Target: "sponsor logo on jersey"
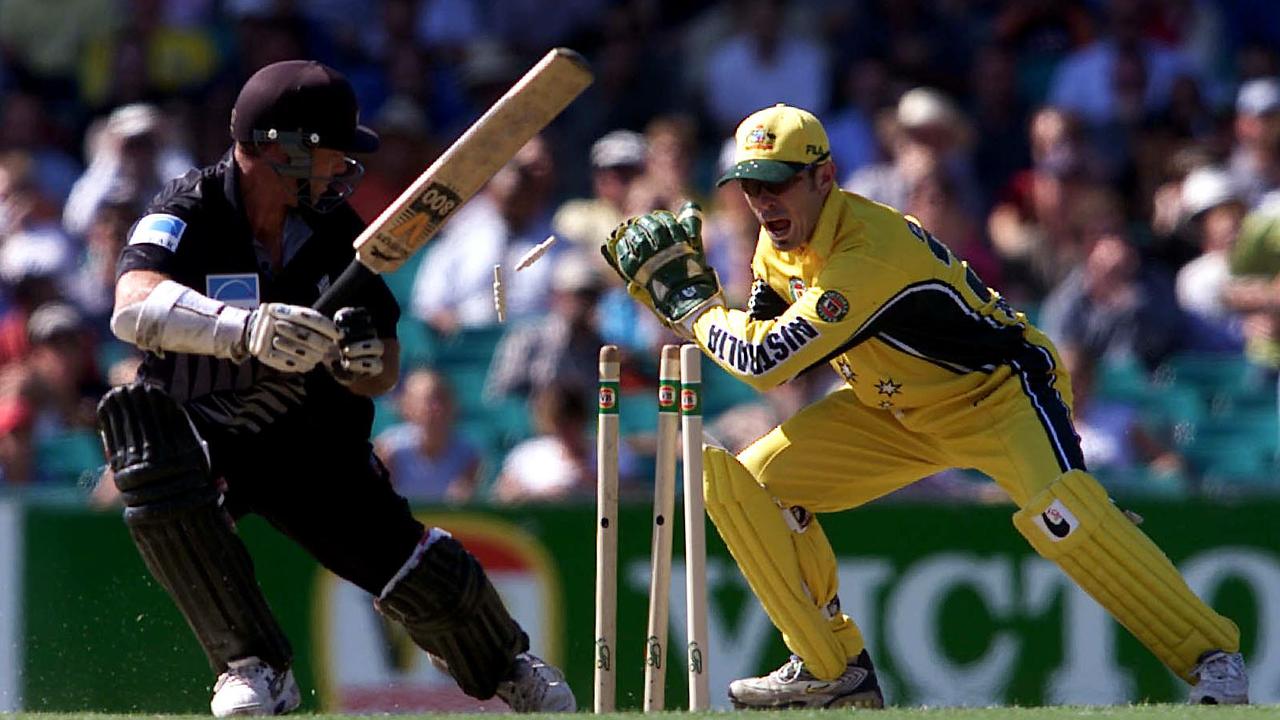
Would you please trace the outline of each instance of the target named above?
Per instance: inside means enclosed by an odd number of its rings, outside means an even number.
[[[849,301],[839,292],[835,290],[827,290],[820,297],[815,306],[816,313],[821,320],[830,323],[836,323],[844,319],[848,314],[850,307]]]
[[[176,252],[187,225],[185,221],[173,215],[164,213],[155,213],[144,216],[135,226],[128,241],[129,245],[148,244],[160,246],[172,252]]]
[[[255,273],[238,273],[234,274],[212,274],[206,276],[206,295],[234,307],[251,310],[257,308],[260,303],[259,278]]]
[[[798,300],[803,295],[807,288],[804,280],[798,277],[793,277],[789,279],[788,284],[793,302]]]
[[[803,317],[788,321],[775,323],[774,330],[766,335],[759,344],[749,343],[731,334],[727,330],[714,325],[709,329],[707,347],[708,351],[740,373],[754,375],[761,375],[771,370],[820,335],[818,329]]]
[[[768,131],[764,125],[758,125],[750,131],[745,139],[744,150],[759,150],[766,151],[773,150],[776,139],[776,134]]]
[[[1046,510],[1036,518],[1036,522],[1052,541],[1058,542],[1067,538],[1079,525],[1078,521],[1060,500],[1055,499]]]

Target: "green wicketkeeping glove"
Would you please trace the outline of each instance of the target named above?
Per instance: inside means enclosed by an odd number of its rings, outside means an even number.
[[[606,259],[627,284],[628,293],[653,310],[674,329],[683,328],[689,336],[693,332],[686,319],[694,320],[703,308],[713,305],[724,305],[717,274],[707,263],[701,240],[701,218],[698,206],[690,202],[681,207],[679,219],[669,211],[659,210],[629,219],[618,226],[600,248]]]

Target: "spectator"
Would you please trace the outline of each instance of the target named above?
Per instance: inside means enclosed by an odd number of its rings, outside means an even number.
[[[92,38],[79,58],[79,86],[82,99],[89,107],[100,108],[146,101],[165,95],[194,94],[214,77],[222,62],[213,24],[173,24],[167,16],[162,0],[126,0],[123,26],[110,33],[101,33]]]
[[[72,255],[66,239],[57,231],[24,232],[11,235],[0,244],[0,288],[7,290],[9,304],[0,318],[0,367],[10,362],[25,359],[29,349],[27,330],[29,316],[42,304],[62,298],[64,284],[71,269]]]
[[[590,157],[593,197],[569,200],[558,208],[552,222],[555,233],[560,240],[567,240],[594,254],[601,237],[606,237],[623,218],[628,194],[633,183],[644,174],[648,155],[648,144],[642,135],[628,130],[613,130],[597,140],[591,147]]]
[[[68,292],[70,298],[85,315],[90,326],[100,340],[111,341],[114,337],[110,331],[109,324],[113,308],[116,263],[133,223],[140,217],[142,206],[138,198],[129,193],[112,193],[102,199],[86,231],[84,253],[78,268],[74,271]]]
[[[709,262],[716,270],[728,303],[734,306],[744,306],[750,294],[752,281],[751,261],[759,235],[759,224],[741,192],[731,184],[715,187],[712,204],[703,223],[703,241]],[[732,167],[736,143],[730,139],[724,143],[717,165],[716,176],[721,176]]]
[[[1242,349],[1243,338],[1239,316],[1225,305],[1224,294],[1230,278],[1229,259],[1245,213],[1242,196],[1237,190],[1229,173],[1222,168],[1204,167],[1192,171],[1182,183],[1182,206],[1187,229],[1199,242],[1202,253],[1179,270],[1176,277],[1176,290],[1179,304],[1192,322],[1190,338],[1196,349],[1238,352]]]
[[[783,3],[778,0],[748,0],[741,15],[742,30],[713,47],[709,56],[703,94],[708,113],[719,134],[729,134],[742,119],[758,108],[781,102],[805,108],[820,116],[825,112],[829,95],[826,51],[822,46],[804,37],[788,37],[783,34]]]
[[[1085,464],[1113,489],[1124,486],[1135,491],[1152,488],[1146,481],[1158,478],[1182,479],[1187,468],[1184,459],[1154,432],[1145,426],[1139,407],[1129,402],[1097,396],[1094,387],[1099,360],[1087,353],[1073,353],[1064,361],[1070,374],[1073,399],[1072,423],[1079,438]]]
[[[993,45],[982,48],[974,61],[970,85],[974,95],[969,105],[975,126],[974,169],[976,178],[981,184],[981,209],[990,209],[997,193],[1010,178],[1025,166],[1030,154],[1030,145],[1025,130],[1029,112],[1017,89],[1018,57],[1003,47]]]
[[[647,148],[644,177],[648,181],[659,187],[678,204],[685,200],[694,201],[705,207],[706,201],[704,194],[694,188],[692,174],[694,161],[697,157],[696,136],[697,127],[692,118],[686,115],[658,115],[646,125],[644,136]]]
[[[875,58],[862,58],[851,63],[841,75],[841,104],[830,111],[830,120],[825,124],[832,146],[831,151],[837,167],[846,174],[850,174],[879,160],[880,153],[874,125],[876,114],[889,103],[889,80],[885,62]]]
[[[35,462],[35,447],[33,437],[34,414],[30,402],[15,392],[7,391],[0,395],[0,487],[33,484],[41,479],[40,471]]]
[[[44,96],[14,90],[6,94],[0,93],[0,152],[21,154],[30,165],[29,178],[41,195],[59,203],[64,202],[74,182],[84,168],[66,149],[73,143],[67,138],[70,134],[65,127],[54,118]],[[0,220],[0,232],[3,232],[4,222]],[[0,164],[9,164],[7,160],[0,160]],[[0,81],[0,92],[4,85]]]
[[[1070,52],[1092,41],[1094,29],[1092,20],[1083,0],[1037,0],[1032,2],[1014,1],[1001,3],[1001,8],[991,24],[995,42],[1012,50],[1018,60],[1016,69],[1020,94],[1024,99],[1034,104],[1042,102],[1048,90],[1054,70]]]
[[[952,180],[943,170],[936,168],[922,172],[910,186],[906,204],[902,209],[905,213],[916,217],[923,227],[943,237],[944,241],[956,256],[966,262],[989,287],[1003,288],[999,261],[980,234],[978,220],[962,206]]]
[[[973,135],[969,121],[952,101],[941,93],[930,88],[918,87],[907,92],[899,99],[893,120],[882,126],[892,158],[889,162],[864,167],[851,175],[842,187],[876,201],[898,208],[906,206],[909,188],[921,174],[937,166],[947,173],[960,191],[963,205],[975,213],[979,208],[979,198],[970,157]]]
[[[451,334],[459,329],[493,326],[497,321],[492,292],[492,268],[496,263],[513,269],[520,256],[551,234],[547,205],[554,182],[554,167],[546,140],[540,136],[531,140],[496,174],[483,191],[455,213],[429,251],[415,278],[411,301],[413,315],[441,334]],[[508,274],[506,282],[507,318],[512,321],[541,314],[546,309],[553,263],[548,257],[520,272]]]
[[[1245,316],[1245,355],[1257,367],[1261,382],[1273,385],[1280,370],[1280,192],[1273,192],[1244,218],[1229,261],[1231,279],[1224,294],[1225,305]]]
[[[0,7],[0,44],[5,50],[5,61],[31,85],[44,87],[44,91],[63,100],[75,99],[75,76],[78,62],[88,41],[98,35],[110,32],[119,24],[121,16],[113,0],[69,0],[65,2],[49,3],[42,0],[6,0]]]
[[[419,43],[449,57],[460,57],[464,54],[466,45],[479,40],[485,31],[480,0],[427,0],[420,3],[414,33]]]
[[[24,231],[61,236],[59,200],[41,187],[37,176],[38,166],[33,156],[21,149],[0,155],[0,239],[9,234]]]
[[[1065,361],[1070,362],[1073,354],[1082,353],[1108,361],[1138,361],[1151,370],[1174,351],[1181,349],[1185,328],[1184,317],[1178,307],[1171,279],[1157,267],[1144,264],[1127,231],[1119,199],[1111,193],[1098,191],[1083,198],[1075,209],[1083,260],[1047,298],[1042,309],[1040,326],[1056,344]]]
[[[444,376],[434,370],[420,369],[407,374],[401,384],[398,401],[398,411],[405,422],[391,426],[376,437],[374,449],[387,466],[398,492],[412,502],[466,502],[474,497],[478,481],[479,453],[471,442],[457,434],[455,429],[456,403],[452,390]]]
[[[1249,208],[1256,207],[1266,193],[1280,187],[1280,77],[1268,77],[1248,81],[1241,86],[1237,97],[1234,129],[1236,143],[1229,162],[1229,169]]]
[[[534,424],[537,436],[517,444],[506,457],[492,494],[495,501],[506,504],[534,501],[557,501],[595,497],[596,487],[594,450],[590,445],[587,429],[589,408],[579,391],[553,383],[538,388],[531,401]]]
[[[1108,0],[1107,5],[1108,27],[1104,37],[1072,53],[1058,66],[1049,91],[1048,103],[1076,113],[1090,126],[1104,126],[1131,112],[1158,113],[1168,106],[1175,81],[1182,76],[1195,74],[1185,57],[1166,45],[1143,36],[1143,26],[1154,4],[1151,0]],[[1139,90],[1136,107],[1125,107],[1129,93]],[[1141,74],[1140,86],[1133,85],[1137,78],[1133,73]]]
[[[596,326],[596,304],[604,287],[602,276],[596,272],[594,263],[576,249],[557,258],[553,272],[551,311],[547,316],[529,320],[513,328],[503,337],[495,351],[484,393],[491,400],[514,396],[527,398],[543,387],[554,384],[585,399],[593,396],[598,376],[598,349],[605,343]]]
[[[83,237],[94,219],[99,205],[109,196],[127,194],[149,199],[155,195],[168,180],[183,174],[194,166],[194,159],[171,139],[171,130],[157,107],[145,104],[134,104],[117,108],[97,127],[90,130],[86,144],[90,160],[89,167],[73,186],[63,214],[63,223],[67,232],[75,237]]]
[[[1079,124],[1072,115],[1057,108],[1045,107],[1033,114],[1029,127],[1032,166],[1011,178],[987,219],[987,230],[994,250],[1003,262],[1004,285],[999,288],[1006,296],[1019,303],[1038,303],[1080,260],[1080,250],[1070,229],[1069,214],[1091,185],[1089,149],[1084,142]]]
[[[30,348],[27,364],[30,369],[32,391],[38,403],[37,438],[42,439],[60,434],[69,430],[93,430],[97,426],[95,409],[98,400],[107,389],[98,373],[95,359],[93,338],[80,312],[67,303],[51,302],[40,306],[31,314],[27,327]]]
[[[349,201],[366,223],[371,222],[416,179],[429,164],[436,151],[430,135],[427,117],[418,104],[406,96],[394,96],[384,103],[373,126],[381,138],[380,150],[366,158],[366,174]]]

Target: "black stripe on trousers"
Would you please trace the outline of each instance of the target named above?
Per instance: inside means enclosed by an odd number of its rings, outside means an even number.
[[[1070,411],[1061,395],[1053,385],[1056,378],[1052,371],[1052,361],[1049,371],[1032,373],[1025,370],[1017,361],[1011,363],[1020,380],[1022,389],[1030,401],[1044,429],[1060,469],[1064,473],[1070,470],[1086,470],[1079,439],[1071,422]]]

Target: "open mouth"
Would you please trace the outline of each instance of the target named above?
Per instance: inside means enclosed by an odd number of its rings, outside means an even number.
[[[773,236],[786,235],[792,224],[789,219],[780,219],[770,220],[765,222],[765,229]]]

